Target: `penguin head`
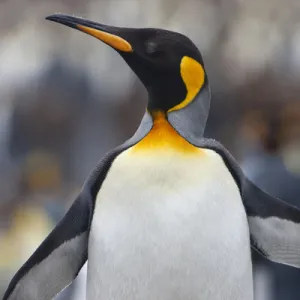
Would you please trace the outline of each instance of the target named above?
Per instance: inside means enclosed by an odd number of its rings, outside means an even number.
[[[149,95],[148,106],[149,111],[161,110],[167,113],[175,110],[179,110],[183,108],[193,101],[207,82],[202,57],[198,49],[189,38],[181,34],[174,32],[160,29],[148,28],[137,29],[133,28],[124,28],[109,26],[80,18],[59,14],[54,14],[45,19],[60,23],[91,35],[99,39],[113,48],[119,53],[143,83],[147,90]]]

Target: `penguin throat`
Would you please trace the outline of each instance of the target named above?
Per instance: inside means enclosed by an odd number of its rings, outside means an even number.
[[[188,154],[194,153],[198,153],[199,149],[192,145],[179,134],[172,126],[168,121],[166,115],[164,111],[158,110],[160,111],[153,111],[151,114],[153,121],[153,126],[149,132],[139,143],[134,146],[134,150],[144,150],[148,151],[159,150],[163,152],[168,153],[171,151],[177,151]]]
[[[201,64],[191,57],[185,56],[181,59],[180,67],[180,71],[178,74],[158,75],[155,81],[155,85],[148,87],[149,98],[148,105],[148,111],[162,110],[168,112],[170,112],[183,109],[188,105],[195,100],[205,82],[205,72]]]
[[[175,106],[179,105],[186,96],[187,91],[185,86],[181,78],[173,75],[166,78],[162,78],[156,82],[154,86],[147,87],[149,97],[148,100],[148,105],[147,107],[150,112],[162,111],[166,112]]]

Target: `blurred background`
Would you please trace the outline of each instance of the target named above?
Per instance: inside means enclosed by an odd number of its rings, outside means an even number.
[[[272,194],[300,207],[300,0],[248,0],[100,0],[94,1],[62,0],[0,0],[0,243],[0,299],[13,275],[65,213],[90,171],[107,150],[121,143],[133,134],[144,112],[147,95],[140,82],[117,54],[99,41],[77,31],[44,20],[45,16],[57,12],[72,14],[113,25],[137,27],[160,27],[185,33],[198,45],[203,55],[212,90],[212,102],[206,135],[220,140],[232,153],[240,163],[248,176],[262,188]],[[255,268],[255,300],[289,300],[300,299],[300,271],[289,267],[272,264],[254,254]],[[85,267],[74,284],[56,298],[62,300],[85,300]]]

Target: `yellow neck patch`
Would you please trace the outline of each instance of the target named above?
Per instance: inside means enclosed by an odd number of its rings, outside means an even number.
[[[185,84],[187,90],[187,94],[185,99],[180,103],[167,111],[170,112],[181,109],[187,106],[196,96],[203,85],[204,84],[205,74],[204,70],[200,63],[199,63],[195,60],[187,56],[184,56],[181,61],[180,68],[181,76]]]
[[[198,153],[202,150],[191,144],[178,134],[176,130],[172,127],[168,121],[164,112],[158,111],[152,113],[153,119],[153,126],[149,133],[138,143],[132,148],[132,151],[138,151],[145,150],[149,151],[160,150],[163,152],[169,153],[171,149],[172,150],[178,152],[189,154],[194,153]]]

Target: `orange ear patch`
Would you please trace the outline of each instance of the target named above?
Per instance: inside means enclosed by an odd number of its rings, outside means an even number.
[[[204,84],[205,74],[204,70],[200,63],[199,63],[195,60],[187,56],[184,56],[181,61],[180,68],[181,75],[182,79],[184,82],[187,90],[187,94],[185,99],[180,103],[172,108],[167,111],[170,112],[181,109],[187,106],[196,96]]]

